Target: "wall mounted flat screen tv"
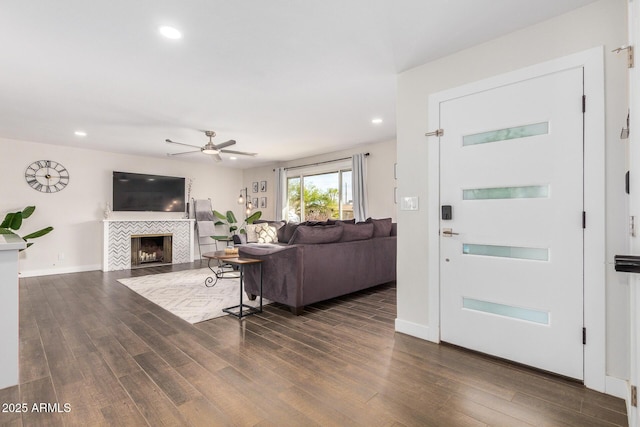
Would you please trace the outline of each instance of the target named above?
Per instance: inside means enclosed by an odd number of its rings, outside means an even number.
[[[185,212],[185,178],[113,171],[113,211],[142,211],[165,212]]]

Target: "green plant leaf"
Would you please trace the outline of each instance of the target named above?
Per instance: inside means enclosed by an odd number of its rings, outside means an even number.
[[[249,224],[253,224],[253,222],[261,218],[262,212],[260,211],[256,211],[248,217],[247,216],[246,223]]]
[[[220,225],[225,225],[225,223],[221,221],[218,221],[213,224],[217,226]]]
[[[226,217],[229,223],[230,224],[237,223],[237,220],[233,211],[230,210],[226,212]]]
[[[7,228],[10,226],[12,219],[15,214],[16,213],[7,213],[2,223],[1,225],[0,223],[0,228]]]
[[[229,229],[230,233],[231,233],[235,232],[238,228],[237,226],[230,226]]]
[[[7,228],[0,228],[0,234],[12,234],[17,236],[17,234],[11,230]]]
[[[223,240],[228,240],[229,238],[229,236],[223,235],[218,235],[216,236],[209,236],[213,239],[218,241]]]
[[[228,220],[227,219],[227,217],[221,213],[215,210],[213,210],[213,214],[218,218],[224,221]]]
[[[242,228],[241,230],[240,228],[240,234],[246,234],[246,229]]]
[[[53,227],[50,226],[29,234],[23,237],[24,240],[30,239],[34,239],[45,235],[52,231]]]
[[[12,230],[17,230],[21,227],[23,218],[22,213],[23,212],[15,212],[13,216],[10,223],[9,228],[14,229]]]
[[[27,207],[23,209],[22,214],[23,219],[26,219],[30,217],[36,209],[35,206],[27,206]]]

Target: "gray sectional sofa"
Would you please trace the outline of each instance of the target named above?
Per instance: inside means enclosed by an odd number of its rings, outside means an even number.
[[[396,225],[389,219],[369,219],[363,223],[343,222],[287,224],[278,230],[279,244],[249,244],[239,246],[240,257],[263,259],[263,297],[290,307],[292,312],[298,315],[303,312],[304,306],[396,280]],[[245,274],[245,291],[252,297],[259,294],[259,268],[247,268]]]

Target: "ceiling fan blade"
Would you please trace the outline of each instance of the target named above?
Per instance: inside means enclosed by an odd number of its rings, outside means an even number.
[[[257,154],[258,153],[253,153],[245,152],[230,150],[221,150],[222,153],[233,154],[249,156],[256,156]]]
[[[227,141],[216,145],[216,149],[220,149],[236,144],[236,141],[234,140],[229,140]]]
[[[196,151],[192,151],[176,153],[167,153],[168,156],[174,156],[186,154],[195,153],[200,152],[200,150]]]
[[[202,147],[189,144],[173,141],[169,139],[164,140],[168,143],[177,144],[199,149]]]
[[[218,154],[216,154],[211,157],[213,158],[215,162],[221,162],[222,160],[221,156]]]

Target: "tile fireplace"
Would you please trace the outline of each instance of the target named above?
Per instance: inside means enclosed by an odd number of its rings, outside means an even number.
[[[111,271],[124,270],[144,266],[148,266],[194,262],[194,219],[140,220],[121,220],[109,219],[103,221],[104,229],[103,271]],[[146,237],[144,241],[137,241],[138,237]]]

